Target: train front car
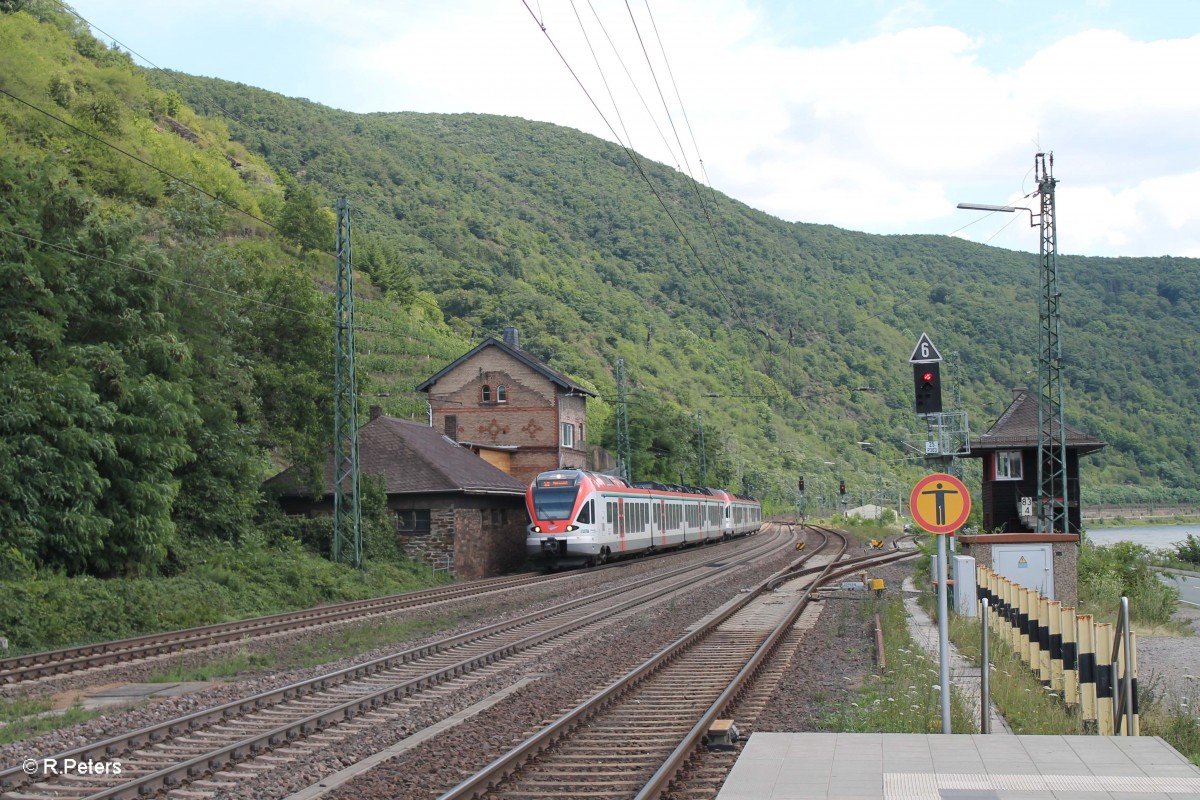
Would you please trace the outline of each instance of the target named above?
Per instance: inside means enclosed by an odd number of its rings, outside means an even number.
[[[590,499],[594,488],[590,474],[582,471],[566,469],[543,472],[537,476],[526,492],[527,509],[531,521],[527,528],[527,555],[551,566],[571,566],[596,563],[602,551],[595,525],[594,502]]]

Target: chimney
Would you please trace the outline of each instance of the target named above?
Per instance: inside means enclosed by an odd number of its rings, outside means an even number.
[[[378,418],[382,415],[382,407],[379,405],[371,405],[369,411],[369,419],[374,420]]]
[[[1028,391],[1027,387],[1023,386],[1016,386],[1012,388],[1013,398],[1014,400],[1018,399],[1021,395],[1026,394]]]
[[[503,342],[514,349],[520,349],[519,340],[519,333],[517,327],[505,327],[503,335]]]

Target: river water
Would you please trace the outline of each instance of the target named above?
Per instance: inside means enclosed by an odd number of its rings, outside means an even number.
[[[1200,537],[1200,522],[1178,525],[1115,527],[1089,528],[1086,533],[1086,538],[1099,545],[1106,545],[1124,541],[1141,544],[1152,550],[1165,549],[1169,548],[1175,543],[1184,541],[1189,534]]]

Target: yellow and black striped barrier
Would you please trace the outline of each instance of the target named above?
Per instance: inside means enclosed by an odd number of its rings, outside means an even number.
[[[1077,614],[1075,609],[1041,596],[1036,591],[1021,586],[983,566],[976,566],[976,600],[988,599],[988,615],[984,623],[1004,639],[1047,689],[1057,694],[1067,706],[1077,710],[1086,730],[1103,735],[1127,735],[1127,727],[1140,736],[1137,683],[1136,635],[1130,632],[1128,662],[1114,654],[1114,626],[1110,623],[1096,623],[1091,614]],[[1115,703],[1122,690],[1126,669],[1130,669],[1131,723],[1122,722],[1118,731]]]

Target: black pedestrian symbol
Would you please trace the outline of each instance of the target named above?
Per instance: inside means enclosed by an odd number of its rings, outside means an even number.
[[[946,517],[946,511],[945,496],[948,494],[960,494],[956,489],[943,489],[943,484],[940,482],[936,484],[937,489],[922,491],[922,495],[935,495],[936,525],[943,526],[947,524]]]

